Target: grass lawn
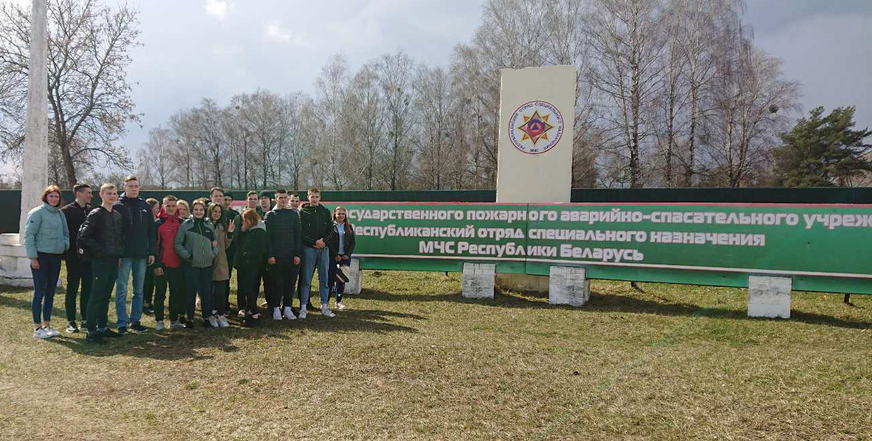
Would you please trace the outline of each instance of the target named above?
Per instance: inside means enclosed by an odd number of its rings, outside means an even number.
[[[304,321],[267,323],[258,329],[241,328],[235,318],[230,329],[165,331],[155,334],[151,316],[142,323],[153,330],[143,335],[130,335],[102,346],[87,345],[82,334],[39,341],[31,337],[30,290],[2,290],[0,298],[0,440],[227,439],[409,439],[556,440],[575,439],[872,440],[872,297],[853,296],[854,307],[843,304],[841,295],[794,293],[791,320],[746,319],[744,290],[641,283],[642,293],[623,283],[594,281],[590,303],[581,308],[548,306],[546,297],[512,292],[498,293],[494,301],[468,301],[460,298],[460,274],[365,272],[363,294],[346,298],[349,309],[328,320],[315,311]],[[55,299],[54,326],[64,332],[63,290]],[[110,307],[110,323],[114,318],[114,302]]]

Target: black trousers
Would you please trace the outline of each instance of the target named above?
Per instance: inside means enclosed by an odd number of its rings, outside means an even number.
[[[143,305],[152,305],[155,293],[156,285],[155,276],[154,272],[155,266],[154,265],[150,266],[147,266],[146,273],[144,281],[143,296]]]
[[[237,269],[238,295],[243,299],[240,304],[245,305],[244,309],[249,316],[259,313],[259,309],[257,303],[258,294],[263,271],[262,267],[256,266],[245,266]],[[240,309],[244,308],[241,305]]]
[[[297,280],[300,268],[299,265],[294,265],[293,257],[282,258],[276,257],[276,263],[268,270],[272,272],[273,286],[271,296],[268,300],[270,308],[281,307],[291,307],[295,296]]]
[[[114,259],[100,260],[91,261],[93,279],[91,295],[88,302],[87,323],[87,328],[89,332],[93,332],[99,329],[106,329],[108,326],[108,316],[109,302],[118,276],[119,266],[118,258]]]
[[[76,299],[81,284],[81,292],[79,296],[79,311],[83,321],[87,320],[87,307],[92,289],[92,277],[91,262],[83,261],[74,257],[65,258],[67,270],[67,279],[65,301],[65,308],[67,321],[72,322],[76,321]]]
[[[183,268],[178,268],[163,268],[164,276],[155,276],[154,312],[156,321],[163,321],[165,316],[164,309],[167,291],[169,287],[169,320],[176,321],[185,314],[185,303],[187,296],[185,288],[185,276]]]

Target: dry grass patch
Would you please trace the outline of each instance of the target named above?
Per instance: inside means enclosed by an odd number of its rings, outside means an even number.
[[[255,330],[234,326],[225,330],[168,331],[129,336],[99,347],[86,345],[82,334],[38,342],[30,336],[30,291],[0,291],[0,318],[7,328],[0,336],[0,439],[481,439],[561,440],[566,439],[872,439],[872,299],[855,295],[855,308],[843,304],[839,295],[795,293],[791,321],[746,319],[744,290],[641,283],[644,293],[632,289],[628,283],[594,282],[591,303],[580,309],[548,306],[546,297],[514,292],[499,293],[494,301],[471,301],[460,298],[460,274],[365,272],[365,293],[345,299],[350,308],[331,320],[314,313],[305,321],[270,323]],[[62,293],[56,298],[55,325],[63,324]],[[143,323],[153,329],[150,316]]]

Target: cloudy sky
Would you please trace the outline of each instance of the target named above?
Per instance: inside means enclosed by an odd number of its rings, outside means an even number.
[[[415,59],[433,65],[447,65],[454,44],[469,41],[481,15],[483,0],[176,0],[134,0],[129,2],[140,11],[142,47],[135,48],[128,78],[137,84],[132,95],[142,118],[142,127],[131,125],[124,143],[136,150],[147,140],[148,130],[164,122],[178,109],[195,106],[205,96],[213,99],[224,105],[232,95],[263,88],[282,93],[300,90],[311,93],[319,70],[331,54],[344,52],[353,70],[371,58],[402,48]],[[837,106],[856,105],[858,126],[872,127],[872,0],[747,0],[746,20],[753,28],[757,45],[783,59],[786,76],[802,83],[804,112],[820,104],[829,109]]]

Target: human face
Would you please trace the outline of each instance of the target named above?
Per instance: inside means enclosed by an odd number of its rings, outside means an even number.
[[[340,223],[345,223],[346,221],[346,210],[344,209],[338,209],[335,214],[335,220]]]
[[[221,218],[222,212],[218,205],[214,205],[210,210],[210,216],[211,220],[218,222]]]
[[[155,218],[156,218],[160,210],[160,205],[161,204],[157,203],[156,204],[152,206],[152,213]]]
[[[134,198],[138,197],[140,189],[140,183],[136,180],[132,180],[124,183],[124,190],[125,194],[129,197]]]
[[[247,197],[247,204],[248,208],[252,208],[253,209],[257,207],[258,203],[258,197],[255,195],[251,195]]]
[[[179,217],[186,218],[189,216],[188,210],[186,206],[182,204],[178,204],[178,213]]]
[[[290,202],[290,208],[294,209],[295,210],[299,208],[300,204],[300,200],[299,196],[295,195],[290,197],[289,204]]]
[[[320,203],[321,197],[320,193],[315,193],[309,192],[308,194],[308,198],[310,205],[314,206],[318,206]]]
[[[223,205],[225,209],[229,209],[231,207],[233,200],[232,196],[226,195],[225,194],[223,201]]]
[[[100,192],[101,199],[103,200],[104,204],[112,205],[118,200],[118,194],[117,189],[113,188],[109,189],[106,189]]]
[[[260,207],[261,207],[263,211],[269,211],[271,202],[269,197],[263,197],[261,198],[260,199]]]
[[[80,205],[84,205],[90,203],[92,199],[93,194],[91,188],[85,188],[76,193],[76,200]]]
[[[217,191],[213,191],[210,195],[211,202],[216,204],[223,205],[224,201],[224,194],[219,191],[215,190]]]
[[[60,194],[56,192],[53,192],[46,195],[46,199],[48,204],[53,207],[57,207],[59,205],[60,199]]]
[[[178,206],[177,201],[167,201],[164,206],[164,210],[168,216],[174,216],[176,213]]]
[[[192,209],[193,214],[194,218],[200,219],[204,217],[205,213],[205,209],[202,204],[196,204]]]
[[[286,193],[277,193],[276,195],[277,205],[282,208],[286,208],[288,205],[289,199],[289,195]]]

